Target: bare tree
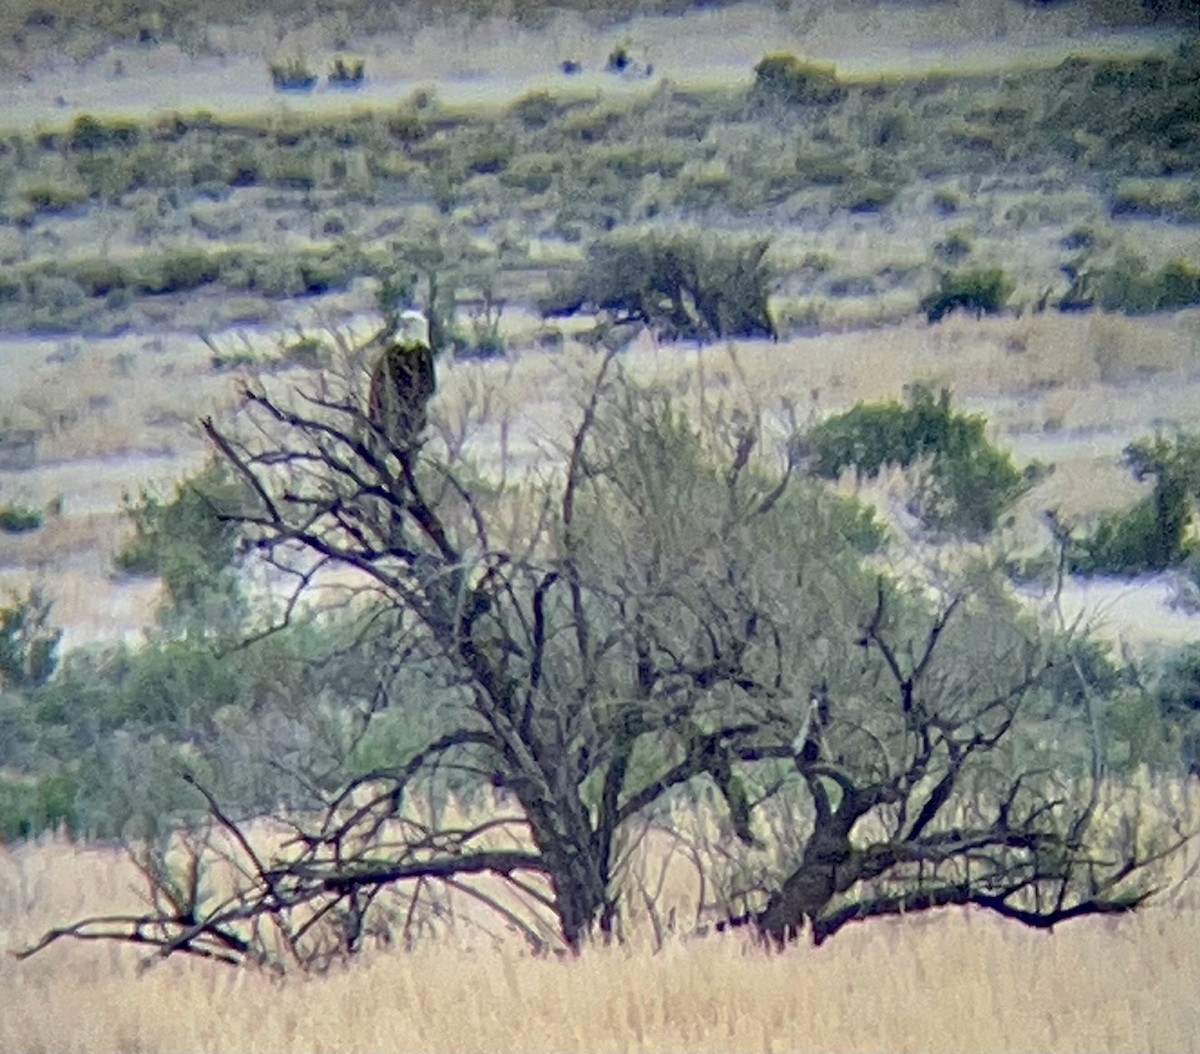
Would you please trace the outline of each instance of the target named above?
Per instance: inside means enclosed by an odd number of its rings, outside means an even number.
[[[618,934],[620,848],[667,799],[704,780],[716,789],[729,842],[757,852],[764,814],[781,802],[804,818],[802,846],[759,884],[760,908],[734,919],[781,943],[805,930],[820,941],[853,919],[972,902],[1033,925],[1138,906],[1148,893],[1143,874],[1179,841],[1148,844],[1128,824],[1108,846],[1099,835],[1102,788],[1077,785],[1069,752],[1037,742],[1060,727],[1040,677],[1057,659],[1054,645],[990,586],[956,590],[940,604],[867,568],[854,539],[862,514],[795,472],[792,455],[767,456],[758,420],[705,407],[697,425],[667,392],[632,386],[611,353],[600,362],[556,466],[520,496],[523,531],[506,531],[505,495],[471,480],[469,464],[440,457],[432,441],[415,460],[392,448],[366,416],[360,375],[324,373],[303,390],[251,385],[236,419],[203,422],[212,444],[245,481],[252,500],[235,518],[262,556],[293,579],[296,603],[329,566],[353,569],[397,647],[440,685],[438,734],[407,758],[351,780],[310,818],[283,817],[291,837],[268,852],[201,787],[225,867],[224,894],[204,893],[203,862],[217,843],[203,838],[175,866],[147,865],[154,910],[135,918],[89,920],[47,935],[127,940],[230,961],[325,961],[332,949],[355,950],[388,892],[408,934],[436,904],[431,889],[468,891],[537,946],[579,947]],[[445,817],[411,818],[418,779],[451,768],[508,790],[517,812],[472,823]],[[556,932],[546,934],[504,900],[467,884],[478,875],[492,875],[514,898],[550,913]]]
[[[881,577],[873,610],[856,642],[862,656],[861,676],[814,697],[813,722],[795,747],[799,808],[809,820],[797,853],[763,890],[764,907],[734,919],[781,944],[807,930],[814,943],[821,943],[850,922],[950,905],[973,905],[1044,930],[1073,918],[1134,910],[1167,878],[1163,865],[1188,836],[1166,813],[1147,820],[1127,788],[1107,783],[1085,711],[1066,712],[1042,684],[1056,667],[1071,664],[1069,639],[1050,637],[1021,616],[1013,601],[991,588],[942,596],[931,608],[925,598],[915,602]]]

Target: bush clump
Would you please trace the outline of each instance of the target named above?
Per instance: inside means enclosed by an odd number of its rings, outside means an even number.
[[[1161,311],[1177,310],[1200,303],[1200,268],[1183,260],[1172,260],[1158,270],[1153,272],[1141,257],[1126,254],[1112,268],[1087,275],[1095,302],[1107,310],[1133,314],[1145,314]]]
[[[571,314],[587,308],[614,313],[620,320],[645,322],[665,339],[712,339],[726,337],[776,337],[776,330],[767,305],[773,277],[766,258],[769,239],[688,231],[637,230],[616,232],[591,244],[584,269],[542,304],[546,316]]]
[[[846,92],[838,79],[835,66],[804,61],[791,54],[778,53],[765,56],[756,66],[753,92],[757,97],[775,100],[794,105],[826,105],[838,102],[845,98]]]
[[[239,507],[245,492],[224,462],[212,461],[198,474],[181,482],[168,502],[144,490],[136,501],[126,495],[126,512],[134,527],[134,535],[114,557],[115,566],[125,574],[160,577],[167,591],[169,609],[181,613],[210,609],[214,600],[221,604],[238,603],[239,593],[234,564],[238,551],[239,531],[226,517]]]
[[[80,788],[73,778],[64,773],[31,778],[0,778],[0,843],[33,837],[44,831],[63,828],[72,835],[79,831],[76,801]]]
[[[354,88],[360,86],[365,80],[365,59],[349,59],[338,56],[333,59],[328,74],[328,81],[331,86],[345,88]]]
[[[53,674],[58,662],[58,646],[63,632],[50,623],[51,602],[38,589],[33,588],[25,595],[11,598],[7,607],[0,608],[0,689],[24,691],[39,687],[47,682]]]
[[[90,195],[87,188],[73,184],[38,184],[26,188],[21,194],[25,202],[34,212],[49,214],[66,212],[86,202]]]
[[[269,70],[274,88],[279,91],[307,92],[313,90],[319,78],[308,67],[302,56],[294,56],[281,62],[269,64]]]
[[[1073,543],[1068,555],[1068,566],[1074,572],[1087,575],[1105,574],[1134,575],[1161,571],[1184,564],[1197,548],[1196,542],[1189,537],[1194,517],[1193,503],[1200,492],[1200,436],[1182,433],[1172,440],[1161,436],[1137,441],[1126,448],[1124,462],[1138,480],[1152,481],[1152,492],[1129,509],[1105,515],[1088,536]]]
[[[1037,465],[1022,472],[1015,467],[1010,456],[987,441],[985,418],[953,411],[950,392],[945,388],[937,395],[923,385],[913,385],[907,392],[908,402],[862,403],[817,425],[805,437],[811,472],[821,478],[835,480],[847,469],[853,469],[860,479],[874,479],[886,468],[924,467],[910,507],[926,528],[975,538],[996,528],[1001,515],[1039,477]]]
[[[109,147],[124,150],[136,145],[141,137],[141,127],[134,122],[117,120],[102,121],[84,113],[75,119],[69,131],[67,143],[72,151],[90,152]]]
[[[943,274],[939,289],[922,300],[921,307],[930,323],[937,322],[956,309],[972,310],[978,319],[985,313],[996,314],[1003,310],[1015,287],[1001,268],[981,268],[964,272]]]
[[[43,520],[42,514],[38,510],[19,505],[8,504],[0,507],[0,532],[11,534],[27,533],[36,530],[42,526]]]

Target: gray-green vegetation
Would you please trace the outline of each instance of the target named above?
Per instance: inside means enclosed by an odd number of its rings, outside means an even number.
[[[1197,552],[1197,543],[1191,531],[1200,494],[1200,436],[1181,434],[1171,438],[1161,435],[1135,442],[1125,449],[1125,463],[1137,480],[1152,483],[1151,492],[1129,509],[1108,514],[1084,536],[1072,541],[1068,553],[1071,570],[1085,574],[1134,575],[1185,566]]]
[[[686,229],[659,230],[631,228],[599,239],[590,246],[585,264],[574,275],[568,271],[542,305],[545,314],[571,314],[582,309],[611,312],[618,320],[647,323],[663,339],[709,340],[722,337],[760,337],[777,335],[767,304],[773,278],[765,259],[770,243],[764,238],[713,235]]]
[[[0,264],[0,329],[121,326],[136,300],[211,286],[264,298],[305,295],[341,288],[354,276],[384,273],[392,259],[382,229],[413,235],[415,207],[429,206],[491,257],[501,284],[537,296],[546,281],[529,248],[533,240],[579,242],[581,254],[628,229],[686,224],[718,234],[768,240],[781,223],[926,208],[954,219],[953,237],[932,243],[929,263],[907,276],[915,312],[921,291],[945,283],[924,306],[933,318],[956,306],[997,311],[1012,294],[1014,261],[1000,261],[955,276],[942,273],[984,234],[960,190],[983,179],[1027,187],[1045,212],[1060,189],[1093,195],[1097,223],[1130,224],[1147,215],[1183,223],[1195,219],[1194,187],[1162,172],[1193,172],[1198,164],[1194,86],[1200,67],[1200,49],[1187,45],[1167,59],[1071,59],[1054,68],[993,75],[848,80],[784,54],[764,58],[748,91],[684,91],[667,85],[639,98],[593,101],[538,92],[497,113],[450,112],[425,92],[398,106],[328,117],[292,115],[228,118],[185,112],[140,122],[82,115],[66,128],[8,134],[0,143],[0,215],[33,235]],[[1169,310],[1197,302],[1199,260],[1139,262],[1110,240],[1063,250],[1062,264],[1087,277],[1085,287],[1055,293],[1048,305],[1074,309],[1092,304],[1129,312]],[[135,239],[119,253],[79,257],[39,247],[61,224],[104,212],[130,217]],[[320,229],[266,250],[246,217],[264,210],[298,230],[324,215]],[[776,282],[821,292],[840,275],[813,276],[796,260],[773,260]],[[1019,278],[1044,290],[1061,280],[1050,271]]]
[[[18,504],[8,504],[0,505],[0,533],[18,534],[37,530],[43,524],[43,516],[39,510]]]
[[[971,903],[1033,926],[1140,907],[1180,832],[1097,819],[1112,773],[1177,771],[1199,756],[1194,655],[1185,650],[1160,669],[1134,668],[1077,630],[1046,628],[1019,604],[985,553],[933,574],[886,572],[890,535],[873,510],[829,487],[840,474],[904,470],[927,543],[986,541],[1037,477],[988,440],[984,418],[955,410],[949,392],[913,387],[905,403],[860,404],[767,451],[761,425],[704,405],[693,417],[669,391],[632,385],[609,353],[580,397],[577,426],[553,473],[500,487],[433,440],[416,461],[361,441],[370,426],[319,342],[300,336],[278,358],[311,371],[302,394],[250,381],[238,417],[204,424],[216,459],[166,498],[146,493],[126,502],[132,533],[116,569],[161,579],[165,596],[145,643],[59,652],[50,609],[35,591],[0,612],[0,837],[24,837],[49,827],[135,842],[173,913],[104,934],[236,962],[271,958],[255,924],[269,918],[305,967],[359,949],[365,917],[394,890],[480,872],[538,877],[566,948],[621,935],[620,844],[632,829],[658,820],[677,798],[709,797],[726,834],[725,921],[781,943],[803,933],[818,943],[858,920]],[[747,92],[659,91],[626,101],[561,100],[540,92],[499,113],[452,113],[425,96],[394,109],[333,118],[173,116],[144,123],[93,119],[0,141],[0,211],[33,236],[104,209],[132,218],[139,251],[71,258],[30,237],[0,268],[0,326],[40,329],[118,324],[136,301],[212,288],[262,297],[309,296],[375,275],[384,312],[414,299],[426,306],[436,347],[467,358],[502,354],[503,289],[516,287],[550,313],[598,312],[685,340],[776,335],[769,297],[788,283],[845,298],[893,279],[911,285],[913,312],[1000,312],[1018,295],[1010,271],[976,250],[969,196],[947,186],[988,176],[1025,182],[1050,169],[1109,204],[1110,222],[1138,214],[1191,222],[1195,197],[1157,180],[1200,161],[1195,90],[1200,50],[1189,46],[1168,60],[1078,59],[1028,74],[852,81],[786,54],[764,57]],[[1199,460],[1192,437],[1132,445],[1128,465],[1154,488],[1145,502],[1078,539],[1058,534],[1060,571],[1135,573],[1186,564]],[[795,217],[860,222],[915,206],[956,223],[904,276],[842,272],[820,253],[795,261],[771,252],[774,229]],[[1054,306],[1168,311],[1199,299],[1195,264],[1140,264],[1080,229],[1061,246],[1078,281]],[[274,809],[300,827],[299,856],[269,870],[244,860],[240,890],[221,905],[172,884],[166,833],[186,823],[194,873],[205,865],[205,824],[231,832]],[[503,790],[531,834],[529,849],[493,849],[488,824],[416,830],[397,818],[407,800],[480,795]],[[243,201],[278,215],[307,216],[318,236],[267,249],[239,226]],[[311,610],[315,564],[360,575],[356,598],[335,610]],[[738,856],[781,814],[793,837],[766,868]],[[564,242],[575,257],[553,285],[532,242]],[[251,590],[247,555],[274,589]]]
[[[303,833],[295,859],[249,864],[233,900],[209,901],[197,882],[150,925],[98,919],[76,932],[159,942],[164,950],[239,962],[273,955],[247,920],[269,920],[284,933],[294,961],[313,968],[357,949],[371,906],[410,887],[470,873],[541,876],[562,944],[574,950],[596,937],[619,938],[622,903],[616,871],[619,840],[679,798],[709,793],[730,840],[720,882],[745,887],[737,844],[752,850],[780,808],[792,819],[792,835],[727,920],[780,943],[803,934],[818,944],[858,920],[971,903],[1034,927],[1141,906],[1180,832],[1097,819],[1112,765],[1120,771],[1151,726],[1182,750],[1175,712],[1188,675],[1171,667],[1155,704],[1103,649],[1079,633],[1040,626],[986,565],[916,580],[881,571],[874,555],[887,540],[867,511],[822,483],[834,464],[864,467],[926,455],[984,463],[1002,494],[1014,483],[1012,465],[983,441],[981,420],[953,412],[947,396],[917,391],[907,407],[858,407],[829,429],[827,473],[815,473],[798,435],[778,458],[761,448],[759,424],[711,408],[692,418],[670,391],[629,383],[610,352],[583,393],[559,473],[499,488],[475,476],[468,457],[445,463],[434,445],[396,471],[392,455],[361,443],[365,412],[353,403],[250,388],[239,418],[204,424],[222,459],[164,503],[147,497],[131,509],[138,531],[124,561],[218,587],[236,564],[233,527],[293,586],[286,606],[207,605],[203,590],[170,589],[193,618],[165,618],[147,645],[68,656],[57,676],[3,697],[9,763],[24,757],[26,771],[4,782],[5,830],[18,835],[52,819],[137,840],[147,873],[166,884],[179,867],[205,869],[204,815],[227,833],[279,804]],[[410,829],[397,813],[411,796],[483,793],[503,787],[531,832],[527,849],[490,846],[491,822]],[[304,554],[362,574],[359,603],[305,616]],[[195,835],[168,860],[164,831],[186,819]],[[305,925],[313,908],[351,930]],[[1164,750],[1136,757],[1169,768]],[[512,534],[512,516],[524,510],[529,526]]]

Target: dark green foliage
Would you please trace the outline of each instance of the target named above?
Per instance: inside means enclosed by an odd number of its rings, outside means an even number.
[[[69,148],[74,151],[92,152],[106,147],[113,147],[119,149],[127,149],[135,145],[141,140],[142,128],[133,122],[116,120],[102,121],[85,114],[79,116],[72,125],[67,140]]]
[[[1181,260],[1171,261],[1157,271],[1150,271],[1144,259],[1128,255],[1121,258],[1113,268],[1086,273],[1083,279],[1095,301],[1107,310],[1135,314],[1142,314],[1180,309],[1200,303],[1200,268]]]
[[[0,532],[14,534],[24,533],[36,530],[42,526],[43,520],[42,514],[38,510],[18,505],[5,505],[0,507]]]
[[[501,305],[488,301],[469,318],[467,329],[455,332],[453,339],[453,350],[455,359],[489,359],[503,357],[506,352],[506,345],[500,331],[500,321],[503,309]]]
[[[947,273],[942,276],[939,289],[922,300],[921,307],[931,323],[939,321],[949,313],[960,308],[974,312],[978,318],[985,313],[994,314],[1002,311],[1015,287],[1001,268],[988,268],[956,273]]]
[[[1130,509],[1105,515],[1089,535],[1073,544],[1068,554],[1070,569],[1078,573],[1134,575],[1160,571],[1183,564],[1196,547],[1187,538],[1193,515],[1192,503],[1200,492],[1200,436],[1182,433],[1171,440],[1161,436],[1136,442],[1125,449],[1125,462],[1137,480],[1152,481],[1153,491]]]
[[[531,195],[541,194],[548,190],[554,183],[556,175],[564,169],[563,159],[550,154],[539,153],[532,155],[519,154],[505,169],[500,177],[501,183],[506,186],[518,188]]]
[[[382,269],[383,256],[370,259],[354,248],[336,244],[327,247],[299,250],[286,254],[248,249],[225,250],[171,249],[127,259],[92,257],[44,261],[15,272],[8,282],[11,292],[3,298],[65,317],[70,321],[88,307],[87,300],[104,298],[106,303],[121,302],[122,298],[179,294],[214,284],[232,292],[248,292],[271,298],[315,295],[344,288],[354,276]]]
[[[855,554],[867,555],[879,551],[888,539],[888,528],[878,517],[873,507],[855,499],[833,494],[827,513],[832,521],[833,529]]]
[[[537,91],[528,94],[514,102],[508,112],[516,118],[527,128],[534,129],[545,127],[550,121],[559,116],[563,109],[562,104],[558,103],[549,92]]]
[[[1200,644],[1191,644],[1184,647],[1168,659],[1164,666],[1155,693],[1164,716],[1175,717],[1200,712]]]
[[[328,357],[327,349],[321,340],[314,337],[301,335],[289,342],[283,347],[280,358],[285,365],[307,369],[320,369],[325,365]]]
[[[116,566],[127,574],[160,576],[168,593],[170,609],[179,614],[204,611],[214,604],[239,607],[239,592],[233,567],[238,549],[238,528],[222,518],[236,510],[244,499],[244,490],[224,462],[213,461],[198,474],[180,483],[169,502],[143,491],[136,502],[126,496],[126,510],[135,527],[134,536],[115,557]],[[224,629],[237,631],[237,621]]]
[[[812,458],[811,471],[820,478],[835,479],[851,467],[860,478],[872,479],[887,467],[908,468],[921,464],[926,468],[914,498],[914,510],[927,528],[975,537],[993,531],[1001,515],[1036,479],[1036,469],[1017,470],[1008,454],[993,446],[986,437],[986,420],[980,415],[965,415],[952,410],[950,392],[944,388],[937,396],[925,386],[915,385],[908,390],[908,405],[893,402],[856,405],[853,409],[825,420],[808,433],[806,440]]]
[[[221,272],[218,260],[211,254],[202,250],[179,250],[162,254],[145,261],[140,269],[134,288],[135,293],[147,295],[159,295],[189,291],[217,281]]]
[[[26,188],[22,195],[27,204],[37,212],[54,214],[65,212],[86,202],[89,197],[88,189],[73,185],[40,184]]]
[[[803,61],[792,54],[777,53],[765,56],[756,66],[753,92],[757,97],[774,100],[793,105],[830,105],[845,99],[846,91],[839,83],[834,66]]]
[[[331,86],[346,88],[360,87],[365,78],[365,59],[348,59],[338,56],[332,61],[328,74],[328,80]]]
[[[879,212],[895,199],[897,192],[897,186],[874,180],[856,180],[842,187],[834,196],[834,203],[854,213],[866,213]]]
[[[318,78],[308,67],[302,57],[295,56],[282,62],[269,64],[271,79],[276,90],[305,92],[310,91],[316,86]]]
[[[712,339],[722,337],[756,337],[777,335],[767,303],[771,287],[771,270],[765,258],[770,242],[763,238],[692,231],[637,230],[617,232],[592,244],[584,269],[543,304],[544,315],[575,313],[585,307],[614,313],[620,319],[639,320],[651,325],[664,339]]]
[[[0,608],[0,689],[29,690],[45,684],[52,677],[58,662],[57,650],[63,631],[50,625],[51,604],[38,589],[31,589],[25,596],[11,598],[9,606]]]
[[[26,778],[0,778],[0,843],[33,837],[44,831],[62,828],[73,834],[79,831],[76,802],[80,789],[75,779],[65,774],[57,774]]]
[[[972,253],[972,244],[965,232],[958,230],[950,233],[946,239],[937,243],[933,247],[933,252],[937,257],[950,263],[959,263]]]

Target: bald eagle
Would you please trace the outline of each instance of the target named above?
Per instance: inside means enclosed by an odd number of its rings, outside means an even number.
[[[429,333],[429,323],[425,315],[415,310],[407,310],[400,314],[395,324],[379,335],[373,343],[381,349],[372,371],[368,403],[368,416],[371,423],[387,440],[391,450],[406,461],[420,446],[422,434],[428,423],[427,404],[436,392],[435,364]]]

